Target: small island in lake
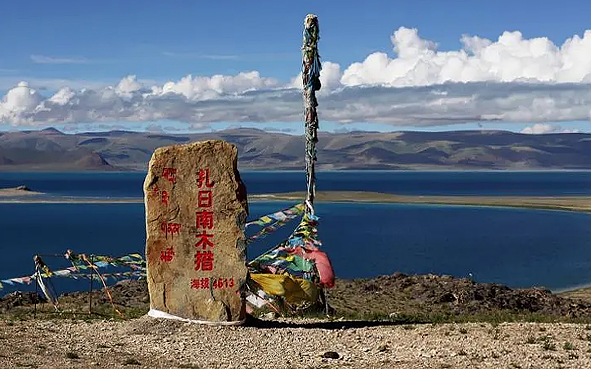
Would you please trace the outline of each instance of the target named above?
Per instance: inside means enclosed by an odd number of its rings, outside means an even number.
[[[8,188],[0,189],[0,197],[18,197],[22,196],[39,195],[43,195],[43,193],[41,192],[32,191],[31,189],[24,185],[20,185],[20,186],[12,188]]]

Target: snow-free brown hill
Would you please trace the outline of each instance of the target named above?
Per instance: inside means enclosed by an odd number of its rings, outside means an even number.
[[[114,168],[103,158],[101,153],[77,145],[79,138],[74,135],[68,135],[52,128],[40,131],[6,132],[0,136],[0,170],[113,170]]]
[[[450,131],[446,132],[398,132],[388,133],[368,132],[332,133],[320,132],[318,147],[318,166],[322,169],[591,169],[591,134],[572,133],[568,134],[527,135],[503,131]],[[210,139],[222,139],[237,145],[239,152],[239,166],[244,169],[301,169],[303,165],[304,137],[252,129],[235,129],[199,134],[171,134],[119,131],[66,134],[52,128],[44,130],[0,133],[0,170],[109,170],[115,168],[126,170],[144,170],[154,149],[158,147]]]

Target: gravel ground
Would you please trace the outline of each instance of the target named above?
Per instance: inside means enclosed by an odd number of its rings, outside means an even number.
[[[408,275],[396,274],[352,281],[340,280],[328,297],[338,313],[330,320],[296,319],[259,320],[252,318],[243,327],[210,327],[142,316],[147,310],[149,300],[145,281],[121,282],[110,288],[114,299],[127,317],[140,316],[136,319],[120,320],[88,318],[88,293],[67,294],[60,299],[61,314],[51,313],[54,309],[46,303],[34,306],[40,301],[35,293],[15,292],[0,298],[0,368],[202,368],[537,368],[591,368],[591,295],[587,290],[575,291],[577,300],[565,299],[542,289],[512,290],[502,285],[479,283],[463,278],[428,275]],[[421,319],[394,319],[406,314],[410,317],[449,314],[461,321],[472,316],[477,323],[418,324],[404,325],[399,322],[426,321]],[[103,291],[93,291],[93,312],[101,312],[106,317],[115,315]],[[362,320],[366,314],[393,317],[394,322],[379,322],[374,319]],[[551,321],[555,323],[497,323],[516,320]],[[590,324],[572,324],[559,321],[586,322]]]
[[[556,323],[505,323],[495,326],[487,323],[406,325],[373,325],[369,322],[301,320],[266,322],[256,327],[212,327],[150,318],[146,316],[130,321],[73,321],[69,320],[0,322],[0,353],[3,367],[60,368],[64,367],[85,368],[323,368],[585,368],[591,367],[591,327],[584,325]]]

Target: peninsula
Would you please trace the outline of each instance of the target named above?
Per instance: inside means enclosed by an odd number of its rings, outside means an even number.
[[[459,195],[451,196],[422,196],[400,195],[376,192],[354,191],[321,191],[316,194],[316,202],[371,203],[426,204],[437,205],[485,206],[526,208],[583,212],[591,212],[591,196],[463,196]],[[139,203],[144,203],[143,197],[110,198],[60,197],[51,197],[41,192],[30,191],[24,185],[14,188],[0,189],[0,203]],[[285,193],[261,194],[249,195],[249,202],[272,201],[279,201],[298,202],[305,198],[305,192],[287,192]]]

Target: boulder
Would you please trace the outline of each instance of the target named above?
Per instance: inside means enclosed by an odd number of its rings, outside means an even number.
[[[173,317],[203,322],[239,324],[245,320],[245,300],[243,290],[247,277],[245,224],[248,213],[246,190],[237,169],[237,147],[219,139],[201,142],[164,147],[156,150],[149,163],[149,169],[144,184],[147,240],[146,244],[147,278],[150,298],[151,316],[162,316],[169,314]]]

